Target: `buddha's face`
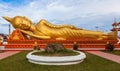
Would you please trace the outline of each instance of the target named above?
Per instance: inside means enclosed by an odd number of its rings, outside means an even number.
[[[29,30],[31,26],[32,22],[28,19],[25,17],[19,16],[17,16],[13,18],[6,17],[2,17],[4,18],[12,24],[14,28],[17,28],[25,30]]]
[[[13,21],[13,25],[16,29],[17,28],[28,30],[27,29],[29,30],[32,23],[31,22],[31,21],[24,17],[16,17],[13,19],[14,23]]]

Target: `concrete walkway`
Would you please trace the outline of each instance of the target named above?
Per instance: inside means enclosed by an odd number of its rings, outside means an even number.
[[[100,51],[86,51],[86,52],[99,56],[103,58],[106,58],[107,59],[115,62],[120,63],[120,56],[108,53],[107,53]]]
[[[20,52],[21,51],[6,51],[2,53],[0,53],[0,60],[1,60],[8,57],[9,56],[13,55]]]

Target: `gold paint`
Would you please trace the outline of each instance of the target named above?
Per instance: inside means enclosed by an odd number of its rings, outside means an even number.
[[[13,40],[19,40],[19,37],[16,32],[14,36],[13,35]]]
[[[60,39],[62,40],[76,38],[74,39],[89,38],[93,38],[101,40],[102,39],[109,39],[107,38],[112,39],[117,39],[117,33],[115,32],[107,33],[109,34],[99,31],[94,31],[86,30],[79,28],[76,27],[71,25],[56,25],[52,24],[49,22],[43,19],[35,25],[33,25],[33,23],[28,18],[20,16],[17,16],[13,18],[7,17],[2,17],[12,24],[15,29],[18,29],[22,32],[32,37],[40,39],[56,39],[60,40]]]

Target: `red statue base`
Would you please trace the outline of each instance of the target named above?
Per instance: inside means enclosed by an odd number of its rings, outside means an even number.
[[[7,39],[8,44],[5,45],[5,48],[33,48],[34,43],[37,42],[39,47],[41,48],[45,48],[47,43],[51,43],[56,42],[61,43],[67,48],[73,48],[74,41],[75,42],[77,42],[79,46],[79,48],[105,48],[108,41],[109,42],[113,44],[116,44],[114,45],[118,48],[120,48],[120,46],[116,45],[117,41],[118,40],[103,40],[89,39],[74,39],[70,40],[72,39],[64,40],[53,40],[55,39],[49,40],[32,40],[26,39],[26,37],[22,35],[25,35],[18,30],[14,30],[12,34],[9,36],[8,41]]]

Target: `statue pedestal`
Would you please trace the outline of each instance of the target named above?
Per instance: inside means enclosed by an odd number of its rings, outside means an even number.
[[[10,36],[8,40],[7,39],[8,44],[5,45],[5,48],[33,48],[34,43],[37,42],[39,47],[41,48],[45,48],[46,46],[46,44],[50,43],[59,42],[57,43],[61,43],[65,46],[63,47],[69,48],[73,48],[74,41],[75,42],[77,42],[79,47],[80,48],[105,48],[106,47],[106,43],[109,42],[115,44],[117,43],[117,40],[104,40],[90,39],[74,39],[60,40],[50,39],[52,40],[30,40],[25,38],[22,33],[18,30],[14,30],[12,34]],[[120,46],[119,45],[114,45],[119,48],[120,48]]]

